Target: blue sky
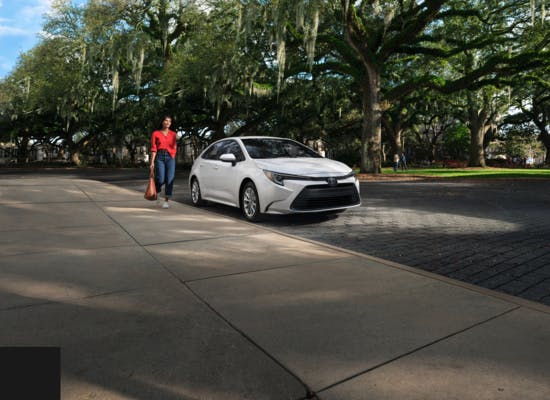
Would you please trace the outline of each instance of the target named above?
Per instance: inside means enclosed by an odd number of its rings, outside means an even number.
[[[52,0],[0,0],[0,79],[5,78],[14,67],[20,54],[29,50],[39,41],[39,36],[44,20],[43,15],[51,9]]]

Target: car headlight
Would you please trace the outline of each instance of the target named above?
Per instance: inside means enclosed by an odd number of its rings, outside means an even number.
[[[268,179],[275,183],[279,185],[284,186],[284,182],[285,176],[284,174],[280,174],[272,171],[267,170],[263,170],[264,173]]]
[[[351,173],[346,176],[347,177],[353,176],[354,180],[354,182],[360,181],[359,180],[359,179],[357,175],[353,170]]]
[[[280,173],[272,171],[267,170],[263,170],[264,173],[268,179],[275,183],[279,185],[284,186],[284,180],[288,179],[289,180],[311,180],[311,178],[306,176],[302,176],[289,174]]]
[[[284,186],[284,181],[287,180],[325,181],[328,179],[326,176],[322,177],[318,177],[304,176],[288,174],[280,173],[268,170],[263,170],[266,177],[271,181],[279,185]],[[334,177],[333,178],[337,180],[346,179],[352,177],[356,180],[358,180],[354,170],[346,175]]]

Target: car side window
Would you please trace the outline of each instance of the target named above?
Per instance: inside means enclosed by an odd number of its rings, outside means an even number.
[[[217,160],[222,153],[223,155],[222,149],[223,151],[224,146],[227,145],[227,141],[222,141],[213,144],[206,150],[202,157],[202,158],[210,160]]]
[[[231,153],[235,155],[237,162],[244,161],[245,157],[243,152],[241,148],[237,142],[233,140],[222,140],[224,141],[217,142],[210,146],[205,152],[202,157],[203,159],[214,160],[218,160],[222,154],[227,154]]]
[[[244,161],[245,158],[242,150],[238,143],[235,141],[230,141],[230,142],[227,147],[224,148],[223,154],[231,153],[235,155],[237,162]]]

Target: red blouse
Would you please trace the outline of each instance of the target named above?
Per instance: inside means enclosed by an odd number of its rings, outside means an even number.
[[[165,136],[161,130],[157,130],[153,132],[151,139],[151,152],[157,152],[160,150],[167,150],[171,157],[174,158],[176,154],[177,148],[177,141],[176,132],[169,130],[167,135]]]

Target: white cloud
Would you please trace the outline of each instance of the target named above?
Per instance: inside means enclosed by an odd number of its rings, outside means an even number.
[[[52,0],[38,0],[36,5],[23,7],[18,13],[21,18],[28,21],[35,20],[40,20],[44,14],[51,10]]]
[[[36,33],[25,29],[15,27],[5,26],[0,25],[0,36],[28,36],[33,35]]]

